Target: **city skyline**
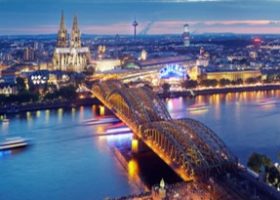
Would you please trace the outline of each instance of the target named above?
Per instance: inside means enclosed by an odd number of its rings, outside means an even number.
[[[280,0],[0,0],[0,142],[1,186],[0,199],[19,200],[23,199],[58,200],[93,200],[188,200],[192,199],[211,200],[280,200],[280,79]]]
[[[178,1],[166,0],[162,1],[158,0],[136,0],[130,1],[124,0],[116,2],[109,0],[105,1],[93,0],[92,1],[86,0],[80,1],[74,0],[70,1],[60,0],[56,1],[50,0],[43,0],[39,1],[29,0],[23,2],[19,0],[0,0],[0,35],[39,34],[48,34],[57,32],[61,10],[64,10],[67,28],[70,28],[72,19],[74,15],[78,16],[82,33],[91,34],[106,34],[110,35],[119,34],[133,34],[132,23],[135,18],[139,23],[138,34],[178,34],[182,33],[184,23],[190,24],[190,31],[194,33],[226,33],[230,32],[235,33],[280,33],[280,16],[277,9],[280,5],[280,0],[269,1],[251,0],[244,2],[237,0],[228,1],[228,0],[215,1],[211,0],[207,1],[191,0],[186,1],[182,0]]]

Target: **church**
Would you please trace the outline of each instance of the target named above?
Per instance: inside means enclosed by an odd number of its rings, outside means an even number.
[[[60,27],[58,33],[57,41],[57,45],[54,51],[53,58],[53,66],[54,70],[71,71],[77,72],[81,72],[86,70],[90,63],[90,49],[87,47],[82,47],[81,38],[81,33],[78,26],[78,21],[77,16],[74,17],[71,34],[70,36],[70,40],[68,40],[68,35],[64,20],[64,15],[63,12],[61,16]]]

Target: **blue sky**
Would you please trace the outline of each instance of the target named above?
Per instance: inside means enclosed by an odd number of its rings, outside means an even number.
[[[147,34],[170,33],[181,33],[183,24],[188,23],[191,25],[191,31],[199,33],[210,32],[260,33],[280,33],[280,0],[208,0],[116,0],[0,0],[0,35],[7,34],[30,34],[53,33],[57,32],[61,10],[64,10],[67,26],[71,27],[73,15],[77,14],[79,19],[80,28],[83,33],[100,34],[128,34],[132,32],[131,27],[131,22],[136,18],[139,22],[139,32],[141,32],[149,26]]]

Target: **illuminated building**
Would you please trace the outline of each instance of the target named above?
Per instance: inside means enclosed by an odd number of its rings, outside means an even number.
[[[189,26],[190,25],[186,24],[184,26],[184,31],[182,35],[183,40],[184,44],[185,47],[189,47],[190,45],[190,37]]]
[[[23,57],[24,61],[33,61],[35,59],[34,50],[31,48],[25,48],[24,50]]]
[[[92,65],[94,66],[96,72],[103,72],[112,70],[116,68],[116,67],[121,65],[121,61],[118,59],[104,59],[102,60],[98,60],[92,61]]]
[[[155,200],[162,200],[166,199],[166,188],[165,183],[163,179],[161,179],[159,187],[157,186],[152,188],[152,199]]]
[[[255,51],[251,51],[249,54],[250,58],[255,59],[258,57],[258,53]]]
[[[167,82],[173,84],[178,84],[182,82],[186,78],[187,78],[186,74],[186,70],[182,70],[183,76],[177,76],[173,73],[174,77],[170,76],[169,77],[164,75],[164,69],[173,68],[169,66],[176,66],[181,69],[186,69],[196,64],[188,57],[184,56],[174,56],[172,57],[158,58],[154,59],[140,60],[130,60],[126,61],[114,60],[107,64],[107,60],[93,61],[92,64],[96,69],[96,73],[91,78],[92,81],[103,79],[117,79],[122,80],[126,83],[136,81],[136,82],[140,80],[148,83],[152,85],[157,86],[161,83]],[[171,72],[168,69],[167,72]],[[160,75],[161,71],[163,73]]]
[[[141,52],[139,60],[145,61],[146,59],[147,61],[148,54],[146,50],[145,52],[144,48]]]
[[[62,13],[60,25],[60,29],[58,32],[57,46],[54,51],[53,60],[53,67],[55,70],[70,71],[81,72],[85,70],[88,66],[90,62],[90,51],[88,47],[82,47],[81,40],[81,33],[78,26],[78,21],[76,16],[74,17],[70,41],[70,45],[68,45],[67,38],[67,31],[64,22],[64,18],[63,13]]]
[[[67,47],[67,39],[68,35],[64,20],[64,15],[62,12],[60,24],[60,28],[58,32],[57,45],[57,47]]]
[[[187,69],[187,73],[190,79],[193,80],[197,80],[198,78],[201,74],[201,68],[197,66],[193,66],[195,67],[190,67]]]
[[[65,85],[72,84],[70,75],[66,72],[58,71],[38,70],[25,74],[27,75],[26,78],[28,79],[28,83],[29,85],[38,86],[43,86],[49,84],[54,85],[58,87],[62,85],[67,86]]]
[[[2,76],[2,71],[7,69],[8,67],[8,66],[0,64],[0,79]]]
[[[106,51],[106,46],[104,45],[99,45],[98,48],[97,52],[98,54],[98,58],[101,59],[103,58]]]
[[[239,71],[222,71],[206,72],[201,75],[201,78],[204,79],[215,79],[219,81],[219,80],[223,79],[227,79],[231,81],[235,81],[239,79],[243,80],[244,81],[249,78],[257,78],[262,76],[262,74],[260,70],[247,70],[241,71],[241,70]]]
[[[164,83],[166,82],[172,85],[176,85],[179,84],[179,86],[181,82],[187,78],[186,69],[180,65],[174,64],[169,64],[171,65],[167,65],[160,70],[159,76],[161,80],[162,83]]]
[[[33,72],[29,78],[29,83],[33,85],[46,85],[48,83],[49,75],[48,71],[46,70],[40,70],[42,71],[37,71]]]
[[[8,96],[12,94],[17,94],[18,90],[17,92],[17,88],[16,84],[0,83],[0,95],[3,95]]]
[[[197,60],[196,65],[199,66],[207,67],[209,65],[209,61],[210,57],[209,53],[205,51],[206,50],[202,47],[201,47],[199,56]]]

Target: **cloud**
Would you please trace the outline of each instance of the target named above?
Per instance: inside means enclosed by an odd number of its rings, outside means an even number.
[[[164,20],[160,21],[154,21],[152,22],[146,21],[139,23],[138,29],[138,33],[143,32],[147,34],[181,34],[183,31],[183,27],[187,22],[190,26],[190,31],[197,33],[222,33],[226,32],[237,33],[250,33],[263,34],[261,33],[280,34],[280,21],[260,20],[218,20],[200,21],[170,20]],[[107,24],[96,24],[80,25],[81,33],[90,34],[105,34],[109,35],[122,34],[133,34],[133,29],[130,22],[123,21],[123,22]],[[3,34],[8,34],[12,33],[17,34],[45,34],[56,33],[58,30],[58,25],[39,25],[41,26],[24,27],[0,28],[0,32]],[[146,29],[148,25],[149,29],[147,31]],[[70,28],[67,29],[70,31]]]
[[[183,32],[183,28],[184,24],[189,23],[191,32],[202,33],[219,33],[223,32],[242,33],[269,33],[276,34],[280,33],[280,21],[260,20],[236,20],[214,21],[195,21],[173,20],[165,20],[161,21],[154,21],[146,33],[149,34],[180,34]],[[124,22],[120,23],[107,25],[97,25],[88,26],[83,28],[84,32],[99,34],[132,34],[132,28],[129,22]],[[145,22],[141,22],[138,28],[139,33],[147,27],[151,23],[147,21]]]

